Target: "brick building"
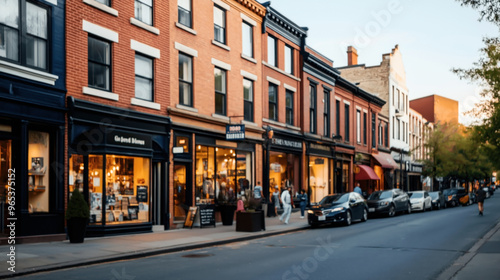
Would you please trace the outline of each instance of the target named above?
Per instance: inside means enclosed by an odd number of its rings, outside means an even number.
[[[410,101],[410,107],[415,110],[419,112],[423,117],[434,124],[443,123],[458,124],[459,109],[459,105],[458,101],[447,98],[442,96],[436,95],[432,95],[424,97],[415,99]]]

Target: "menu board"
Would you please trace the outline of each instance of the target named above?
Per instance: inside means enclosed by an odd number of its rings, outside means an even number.
[[[140,202],[147,202],[148,200],[148,187],[146,186],[137,186],[137,201]]]
[[[209,205],[199,205],[200,225],[200,227],[207,226],[216,226],[215,221],[215,205],[211,204],[207,204]]]
[[[192,228],[192,227],[194,223],[195,218],[197,214],[198,207],[189,207],[189,211],[187,213],[184,223],[184,227],[187,227]]]

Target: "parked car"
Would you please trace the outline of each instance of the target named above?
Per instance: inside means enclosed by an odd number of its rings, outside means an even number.
[[[468,194],[466,189],[462,188],[451,188],[449,189],[445,189],[443,192],[448,207],[449,206],[454,207],[460,205],[460,204],[465,205],[470,204]],[[465,201],[464,197],[467,196],[466,202],[461,202],[461,199]]]
[[[412,211],[421,211],[425,212],[427,210],[432,210],[432,200],[427,191],[411,191],[413,192],[408,192],[408,195],[410,199]]]
[[[492,186],[484,186],[483,189],[486,193],[486,198],[490,198],[493,194],[494,192],[492,188],[490,187]]]
[[[436,191],[434,192],[429,192],[430,198],[431,196],[432,208],[435,209],[439,210],[442,208],[446,208],[446,203],[445,198],[442,192],[440,191]]]
[[[353,192],[349,192],[351,193],[337,194],[325,196],[317,205],[312,205],[308,211],[308,222],[313,228],[321,224],[338,223],[342,223],[348,226],[355,220],[366,221],[368,218],[368,207],[364,198],[360,194]]]
[[[375,191],[368,197],[367,201],[369,212],[369,214],[386,214],[391,217],[396,215],[396,213],[400,212],[404,212],[411,213],[411,203],[409,198],[406,193],[399,189],[391,189],[393,190]]]

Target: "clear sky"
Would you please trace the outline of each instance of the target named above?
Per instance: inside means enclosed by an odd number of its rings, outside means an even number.
[[[402,54],[405,67],[410,100],[430,95],[436,94],[459,101],[460,121],[465,124],[470,124],[471,118],[461,114],[472,108],[479,98],[479,87],[466,81],[462,81],[451,72],[451,68],[470,68],[480,57],[479,51],[484,45],[482,40],[483,36],[499,36],[498,28],[489,22],[478,22],[479,13],[469,7],[463,7],[456,0],[284,0],[271,0],[271,6],[300,26],[305,26],[309,28],[306,44],[334,61],[334,67],[347,66],[346,46],[352,45],[358,49],[358,63],[369,66],[381,64],[382,54],[389,53],[397,43]]]

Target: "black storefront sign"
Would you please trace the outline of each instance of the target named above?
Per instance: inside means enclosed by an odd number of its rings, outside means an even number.
[[[133,147],[151,149],[152,147],[152,140],[150,135],[145,135],[116,130],[107,134],[106,140],[106,144],[121,146]]]
[[[207,226],[214,226],[215,228],[215,205],[211,204],[206,204],[208,205],[201,205],[197,207],[199,207],[200,223],[200,227]]]
[[[275,137],[273,138],[272,139],[272,144],[275,145],[289,148],[298,149],[302,149],[302,142],[285,139]]]
[[[322,145],[314,143],[310,143],[307,151],[309,155],[313,154],[315,155],[327,157],[331,157],[333,156],[333,152],[331,146]]]
[[[244,140],[245,138],[245,125],[226,125],[226,140]]]

